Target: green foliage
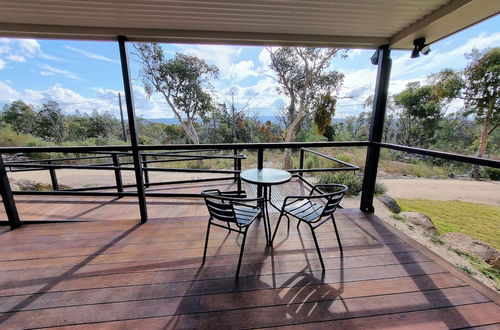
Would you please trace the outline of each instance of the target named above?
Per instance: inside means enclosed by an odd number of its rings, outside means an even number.
[[[15,131],[9,126],[4,126],[6,127],[0,127],[0,146],[4,147],[11,146],[23,146],[26,142],[28,140],[28,136],[26,135],[20,134]]]
[[[318,180],[318,184],[331,184],[333,183],[346,185],[349,189],[346,195],[349,196],[358,196],[362,189],[362,178],[352,173],[342,172],[337,174],[329,173],[321,174]]]
[[[466,273],[470,275],[474,275],[477,273],[473,271],[467,266],[463,265],[458,265],[457,267]]]
[[[327,129],[327,127],[331,127],[332,119],[335,115],[337,99],[331,96],[331,94],[325,94],[320,96],[316,103],[316,108],[314,112],[314,122],[316,126],[317,132],[320,135],[324,135]]]
[[[36,120],[36,112],[28,105],[21,100],[17,100],[8,105],[5,105],[0,115],[0,120],[9,125],[18,133],[25,134],[29,134],[33,133],[33,129],[35,125]]]
[[[53,141],[57,143],[62,143],[64,139],[64,121],[65,117],[62,113],[62,110],[59,106],[57,102],[49,101],[43,105],[41,109],[37,112],[36,117],[35,135],[40,137],[48,141]]]
[[[406,220],[404,217],[398,214],[392,213],[391,216],[393,219],[403,222],[407,221]]]
[[[496,206],[483,204],[455,201],[421,200],[398,199],[397,201],[403,211],[413,211],[422,213],[428,215],[432,220],[440,235],[450,232],[459,232],[486,242],[496,249],[500,249],[500,237],[498,234],[498,223],[500,211],[500,206]]]
[[[488,167],[483,167],[481,176],[484,177],[488,178],[491,180],[500,181],[500,169]]]
[[[438,245],[444,245],[444,242],[440,237],[436,236],[432,236],[430,239],[433,244]]]

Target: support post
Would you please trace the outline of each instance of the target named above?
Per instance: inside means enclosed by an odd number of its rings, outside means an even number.
[[[49,172],[51,180],[52,188],[55,191],[59,190],[59,186],[56,173],[55,168],[49,168]],[[52,164],[52,161],[48,161],[48,164]]]
[[[143,170],[144,174],[144,179],[145,187],[148,188],[149,188],[150,184],[149,185],[150,181],[149,176],[149,171],[145,170]],[[143,168],[146,169],[147,169],[148,165],[147,160],[147,155],[145,154],[143,154],[141,155],[143,163]]]
[[[135,111],[132,90],[132,85],[130,77],[130,73],[127,50],[126,47],[126,36],[118,36],[118,40],[124,87],[130,136],[134,166],[140,213],[141,223],[147,222],[148,218],[145,192],[140,151],[138,145],[138,136],[136,128]]]
[[[119,168],[115,168],[114,170],[116,186],[117,188],[117,192],[123,192],[123,183],[121,174],[121,170]],[[115,167],[119,167],[121,166],[118,154],[114,153],[111,154],[113,165]]]
[[[301,148],[299,152],[299,169],[303,169],[304,167],[304,157],[305,153],[303,148]],[[302,170],[299,174],[302,178],[303,175],[303,174]]]
[[[0,155],[0,192],[4,206],[10,228],[13,229],[18,228],[21,224],[13,195],[8,178],[2,155]]]
[[[371,122],[369,140],[371,143],[367,150],[360,208],[364,212],[374,213],[373,201],[380,153],[380,146],[372,142],[381,142],[383,132],[385,115],[392,62],[388,45],[384,45],[377,50],[377,63],[378,67]]]

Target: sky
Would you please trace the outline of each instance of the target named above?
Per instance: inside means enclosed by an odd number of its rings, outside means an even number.
[[[118,92],[124,93],[119,59],[118,44],[114,42],[57,40],[13,39],[0,38],[0,107],[18,99],[37,107],[50,100],[58,102],[65,113],[83,112],[90,113],[95,110],[101,112],[109,111],[119,119]],[[162,44],[165,53],[172,57],[178,52],[194,55],[219,68],[219,78],[213,81],[214,91],[213,97],[218,102],[228,102],[232,92],[238,105],[242,106],[250,100],[249,112],[261,116],[271,116],[276,114],[279,104],[286,103],[286,99],[277,93],[275,80],[269,66],[269,57],[265,47],[176,44]],[[403,90],[408,82],[415,81],[425,82],[427,76],[447,68],[462,70],[468,63],[464,55],[474,48],[500,47],[500,16],[497,16],[435,43],[431,45],[431,54],[414,59],[410,58],[411,51],[391,51],[393,62],[389,92],[395,94]],[[369,62],[374,50],[352,49],[346,59],[335,58],[330,68],[344,73],[345,77],[340,93],[336,117],[341,118],[367,110],[362,106],[365,99],[373,93],[375,87],[376,67]],[[147,98],[139,77],[140,63],[130,55],[134,97],[137,114],[147,119],[174,117],[162,98],[157,95]]]

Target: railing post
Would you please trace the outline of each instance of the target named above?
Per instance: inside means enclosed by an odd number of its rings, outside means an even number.
[[[142,224],[148,221],[148,217],[144,184],[143,179],[143,175],[138,138],[136,127],[135,111],[132,90],[128,57],[126,46],[126,36],[118,36],[118,41],[124,88],[128,120],[134,167],[140,214]]]
[[[236,158],[234,158],[233,163],[233,167],[235,171],[237,171],[238,165],[238,159]],[[237,156],[238,152],[238,149],[234,148],[236,149],[233,149],[233,155],[236,156]],[[236,172],[234,175],[234,181],[236,182],[238,179],[238,175]]]
[[[263,161],[264,155],[263,157],[264,150],[261,146],[259,149],[258,147],[257,164],[259,166],[257,166],[259,170],[262,169],[263,169],[263,167],[264,159]],[[258,184],[257,191],[257,197],[263,197],[263,186],[259,185]]]
[[[145,154],[141,154],[142,159],[143,163],[144,183],[146,188],[147,188],[151,185],[149,185],[150,181],[149,176],[149,171],[145,170],[144,169],[147,169],[148,165],[147,160],[147,155]]]
[[[300,148],[299,155],[299,169],[304,169],[304,155],[305,153],[303,148]],[[298,173],[301,177],[303,176],[303,172],[302,171]]]
[[[115,153],[113,153],[111,154],[113,165],[114,167],[118,167],[114,169],[115,179],[117,190],[117,192],[123,192],[123,183],[121,173],[121,169],[119,168],[121,166],[119,158],[119,155]]]
[[[0,153],[0,192],[3,202],[9,225],[11,229],[18,228],[21,224],[13,195],[8,178],[3,159],[2,155]]]
[[[51,180],[52,187],[54,191],[59,190],[59,186],[55,169],[53,168],[49,168],[49,172]],[[48,161],[49,166],[51,163],[52,165],[52,161]]]
[[[371,143],[367,150],[360,208],[364,212],[374,213],[373,201],[380,153],[380,146],[376,142],[380,142],[382,137],[383,131],[384,120],[388,95],[388,91],[392,61],[390,58],[390,48],[386,45],[378,49],[378,67],[371,122],[369,139]]]

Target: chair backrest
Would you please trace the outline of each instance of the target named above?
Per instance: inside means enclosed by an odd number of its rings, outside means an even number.
[[[202,191],[202,196],[204,197],[206,205],[208,209],[210,216],[215,219],[227,222],[236,222],[236,217],[233,206],[232,202],[226,199],[222,196],[218,190],[209,190],[205,191]]]
[[[340,185],[335,185],[336,189],[338,186],[338,191],[337,191],[330,193],[324,194],[324,196],[327,200],[326,204],[325,205],[321,214],[321,217],[329,216],[335,212],[335,211],[338,207],[345,193],[347,192],[348,188],[347,186],[338,184]]]

